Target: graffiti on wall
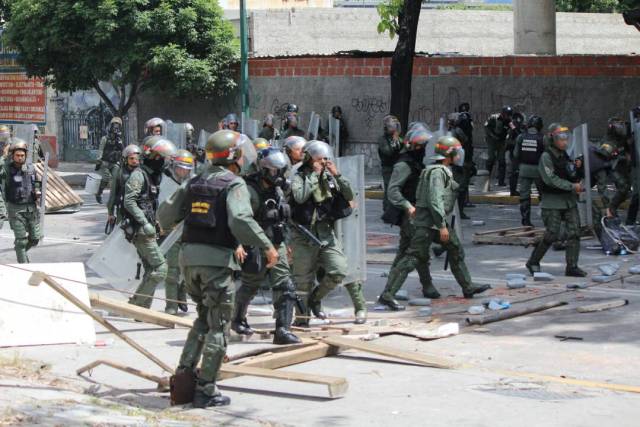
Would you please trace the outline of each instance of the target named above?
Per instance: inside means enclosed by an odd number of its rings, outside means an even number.
[[[389,102],[382,97],[372,96],[364,96],[352,98],[350,105],[354,112],[360,115],[367,127],[371,127],[376,121],[376,118],[389,114]]]

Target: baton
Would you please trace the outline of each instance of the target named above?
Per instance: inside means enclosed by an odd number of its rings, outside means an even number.
[[[444,263],[444,271],[446,271],[448,270],[449,262],[449,251],[447,250]],[[454,214],[452,217],[451,225],[450,229],[451,227],[452,232],[456,232],[454,230],[455,225],[456,217]]]

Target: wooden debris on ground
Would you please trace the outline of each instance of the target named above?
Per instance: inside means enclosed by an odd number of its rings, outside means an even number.
[[[83,200],[74,191],[55,171],[48,167],[47,176],[47,185],[45,197],[45,207],[46,213],[59,211],[66,209],[78,210],[83,203]],[[43,162],[38,162],[34,166],[38,179],[42,179],[43,169]]]
[[[630,303],[627,299],[615,299],[611,300],[594,304],[577,307],[577,311],[580,313],[588,313],[597,312],[614,308],[622,307]]]
[[[535,228],[531,226],[526,226],[522,227],[516,227],[485,231],[474,233],[472,241],[475,244],[512,245],[517,246],[523,246],[528,247],[536,244],[541,240],[544,233],[544,228]]]

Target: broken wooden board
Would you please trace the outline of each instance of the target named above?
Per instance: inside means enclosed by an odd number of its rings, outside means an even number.
[[[486,231],[474,233],[472,240],[474,244],[514,245],[517,246],[529,246],[537,244],[537,242],[541,240],[544,233],[544,229],[540,228],[539,229],[529,226],[517,227]]]
[[[0,337],[0,347],[55,344],[84,343],[93,345],[96,339],[94,323],[92,319],[80,309],[48,286],[28,286],[32,271],[42,271],[63,276],[69,280],[59,279],[59,283],[70,293],[88,305],[89,297],[83,263],[52,263],[41,264],[0,265]]]
[[[336,398],[343,397],[348,389],[348,383],[346,378],[286,371],[260,368],[242,365],[234,365],[224,364],[220,370],[220,374],[231,374],[251,376],[274,379],[326,385],[328,388],[330,398]]]
[[[577,307],[577,311],[580,313],[591,313],[621,307],[630,303],[627,299],[615,299],[594,304]]]
[[[456,367],[454,363],[444,359],[416,352],[409,352],[396,349],[358,340],[341,337],[327,337],[320,340],[321,342],[337,348],[344,348],[353,349],[411,362],[430,367],[445,369],[452,369]]]
[[[91,293],[90,296],[91,307],[96,308],[103,309],[116,314],[148,323],[156,324],[165,327],[174,328],[176,325],[184,327],[191,328],[193,324],[193,319],[184,318],[133,305],[123,301],[118,301],[95,293]]]
[[[158,388],[164,390],[168,390],[169,384],[169,378],[157,376],[116,362],[101,359],[93,362],[78,369],[75,373],[79,376],[88,371],[90,376],[93,369],[101,365],[105,365],[121,371],[126,372],[132,375],[137,376],[158,384]]]
[[[50,167],[47,172],[47,185],[45,197],[45,209],[46,213],[58,211],[66,209],[71,209],[78,210],[83,203],[83,201],[63,179],[53,170]],[[38,179],[42,179],[43,167],[43,163],[39,162],[34,165],[34,166]]]

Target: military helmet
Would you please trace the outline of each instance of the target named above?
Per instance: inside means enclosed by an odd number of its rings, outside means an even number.
[[[290,136],[285,139],[284,143],[284,147],[287,152],[288,152],[295,148],[304,146],[307,144],[307,140],[305,138],[298,136]]]
[[[166,160],[175,156],[177,150],[174,143],[162,136],[158,135],[145,139],[142,150],[142,153],[144,157],[152,160],[162,158]]]
[[[331,110],[331,114],[338,113],[342,114],[342,110],[340,106],[336,105],[337,106],[333,106]]]
[[[401,126],[400,122],[397,117],[396,117],[392,115],[388,115],[383,118],[383,122],[384,130],[385,132],[396,131],[401,132]]]
[[[524,114],[520,112],[514,112],[512,116],[512,121],[513,121],[515,125],[519,126],[525,123],[526,122],[526,118]]]
[[[270,142],[263,138],[257,138],[253,140],[253,144],[257,151],[263,150],[269,148],[270,144],[268,143]]]
[[[155,117],[146,121],[144,127],[146,136],[147,135],[151,135],[151,131],[156,127],[159,126],[164,127],[165,123],[166,122],[162,119],[157,117]]]
[[[5,125],[0,125],[0,141],[6,141],[10,138],[11,134],[9,127]]]
[[[615,148],[610,144],[605,142],[600,145],[600,147],[598,147],[597,152],[607,159],[611,159],[614,156],[615,152]]]
[[[512,117],[513,113],[513,109],[511,106],[505,105],[507,106],[503,106],[501,111],[502,115],[509,117]]]
[[[555,143],[556,141],[563,140],[569,140],[571,137],[571,133],[568,127],[557,123],[553,123],[549,128],[549,136],[551,137],[551,141]]]
[[[543,121],[541,117],[536,115],[531,115],[533,116],[530,116],[527,122],[527,128],[536,128],[539,132],[542,130],[543,126]]]
[[[229,113],[224,119],[224,124],[227,128],[229,125],[229,124],[234,123],[239,124],[238,118],[237,118],[236,114],[232,113]]]
[[[470,103],[466,102],[462,102],[458,107],[458,112],[469,112],[470,110]]]
[[[408,131],[403,140],[403,143],[407,150],[411,151],[420,148],[424,147],[433,136],[433,132],[430,132],[426,124],[420,122],[416,122],[411,124]]]
[[[460,122],[460,121],[462,114],[457,112],[453,112],[448,115],[447,120],[450,126],[457,126]]]
[[[8,143],[10,144],[9,148],[9,152],[12,153],[18,150],[25,151],[23,152],[28,153],[29,149],[28,143],[19,138],[14,137],[9,139]]]
[[[462,147],[460,141],[454,137],[450,135],[446,135],[439,138],[435,146],[435,154],[431,158],[431,160],[443,160],[449,157],[454,157],[457,153]]]
[[[296,104],[290,103],[288,103],[286,108],[286,112],[291,113],[297,113],[299,110],[298,106]]]
[[[118,124],[121,126],[123,125],[123,122],[121,118],[116,116],[115,116],[110,120],[109,125]]]
[[[284,181],[284,177],[289,164],[288,158],[280,149],[269,147],[258,152],[258,158],[257,162],[258,168],[262,176],[274,184],[282,184]]]
[[[268,114],[264,117],[263,122],[263,127],[266,126],[273,126],[274,124],[274,115],[272,114]]]
[[[173,162],[174,166],[189,170],[192,170],[194,166],[194,157],[192,153],[184,149],[178,149],[173,157]]]
[[[326,142],[317,140],[312,140],[307,143],[304,148],[304,158],[303,162],[306,163],[312,160],[333,159],[333,153],[332,149]]]
[[[213,165],[230,165],[236,162],[242,155],[240,147],[241,139],[241,134],[237,132],[226,129],[211,134],[207,140],[205,148],[207,158]]]
[[[185,126],[185,130],[187,133],[191,132],[191,133],[195,132],[195,129],[192,124],[187,122],[184,126]]]
[[[136,155],[140,156],[142,152],[142,151],[138,145],[134,144],[129,144],[123,149],[122,154],[122,158],[126,158],[132,155]]]

